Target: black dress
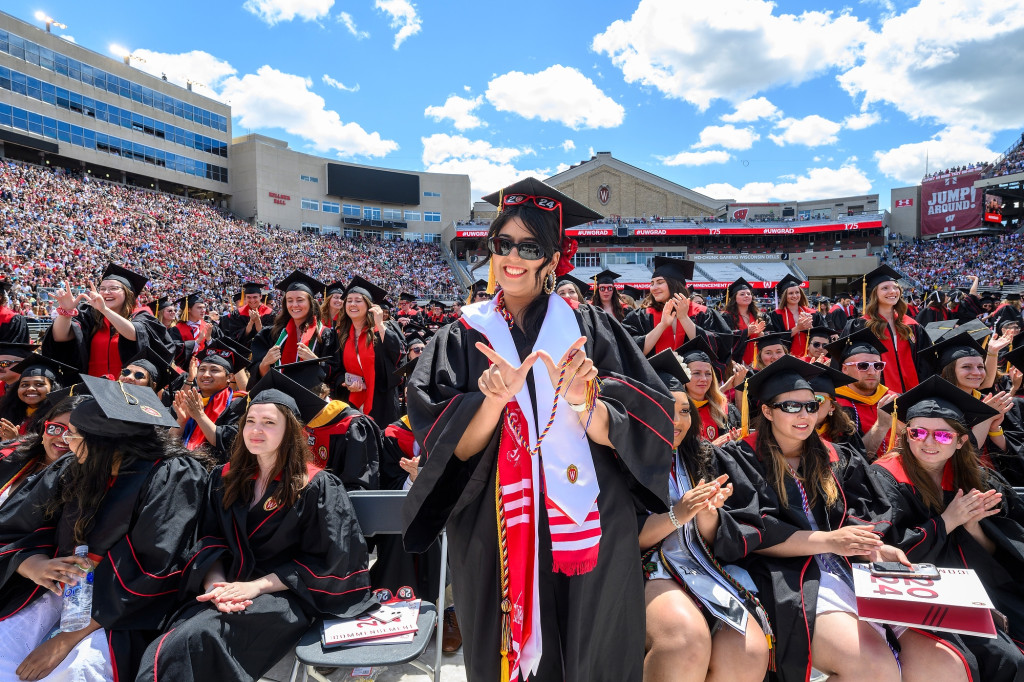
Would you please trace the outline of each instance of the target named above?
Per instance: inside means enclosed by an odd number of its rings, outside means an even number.
[[[93,618],[105,629],[110,646],[115,679],[133,680],[145,647],[158,636],[168,614],[173,612],[185,555],[198,515],[207,473],[197,461],[187,456],[175,456],[156,461],[138,459],[123,463],[96,514],[87,539],[90,553],[104,557],[94,571]],[[47,502],[60,493],[63,474],[75,459],[69,454],[23,485],[0,510],[0,621],[18,612],[46,593],[44,589],[15,572],[24,560],[33,555],[66,556],[73,554],[75,544],[71,530],[79,512],[74,502],[64,506],[55,522],[43,513]]]
[[[536,680],[639,680],[642,676],[645,636],[645,620],[642,570],[637,558],[638,540],[636,509],[666,512],[668,474],[672,459],[669,393],[620,324],[587,305],[573,311],[581,335],[587,338],[585,349],[605,381],[601,398],[609,408],[611,448],[589,443],[599,485],[601,538],[597,566],[585,574],[570,577],[552,572],[551,540],[544,503],[537,505],[540,620],[543,651]],[[404,507],[405,545],[408,552],[425,552],[447,526],[454,592],[458,601],[468,680],[489,681],[499,679],[501,619],[495,488],[500,427],[483,451],[462,462],[453,451],[483,401],[477,381],[490,362],[473,344],[488,341],[483,334],[457,321],[441,329],[427,345],[408,386],[411,425],[426,459]],[[521,358],[529,354],[533,345],[516,327],[511,335]],[[549,381],[545,369],[539,369],[537,381]]]
[[[190,564],[182,583],[181,598],[184,602],[161,636],[145,652],[138,681],[152,681],[157,678],[182,682],[197,680],[257,680],[287,654],[316,617],[339,618],[357,616],[377,604],[369,587],[366,546],[350,501],[335,476],[311,466],[308,470],[309,482],[291,507],[276,506],[272,497],[278,484],[272,481],[263,497],[250,508],[247,502],[237,501],[228,509],[223,508],[223,474],[226,466],[212,471],[194,545],[188,553]],[[259,596],[242,613],[221,613],[209,602],[195,602],[195,596],[204,592],[203,580],[214,564],[220,561],[228,582],[248,581],[274,573],[289,589]]]
[[[72,339],[64,342],[58,342],[53,339],[52,325],[47,331],[41,344],[40,354],[64,363],[83,373],[88,373],[92,337],[98,326],[92,315],[93,308],[84,303],[77,306],[78,314],[71,323]],[[119,335],[117,346],[118,354],[122,364],[127,360],[150,348],[164,357],[171,357],[177,348],[168,331],[147,309],[141,309],[130,316],[137,338],[133,341]]]
[[[986,470],[987,484],[1003,494],[1001,513],[980,521],[981,528],[997,548],[991,556],[961,525],[948,534],[942,516],[925,506],[903,469],[901,457],[876,462],[869,468],[891,506],[892,524],[885,541],[904,550],[912,563],[928,562],[946,568],[967,568],[975,570],[996,609],[1008,618],[1008,632],[999,631],[996,639],[937,632],[933,633],[958,648],[971,666],[973,679],[988,682],[1018,682],[1024,679],[1024,655],[1017,644],[1024,641],[1024,509],[1024,503],[998,475]],[[943,502],[947,505],[953,500],[952,475],[943,476]]]

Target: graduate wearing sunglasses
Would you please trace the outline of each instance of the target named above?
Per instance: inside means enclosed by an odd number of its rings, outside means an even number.
[[[737,523],[718,533],[714,545],[718,561],[741,563],[752,576],[778,638],[773,681],[790,682],[811,679],[817,671],[842,680],[869,680],[876,682],[968,680],[958,657],[950,649],[938,649],[934,641],[912,631],[859,621],[853,588],[850,561],[907,561],[904,553],[877,538],[888,526],[888,507],[862,456],[848,448],[838,448],[819,437],[814,426],[820,406],[811,380],[827,370],[787,355],[748,380],[748,392],[759,404],[752,435],[722,446],[718,458],[735,488],[724,507]],[[899,647],[889,647],[892,639],[898,639]]]
[[[983,464],[970,438],[970,428],[995,416],[996,410],[936,375],[898,398],[895,404],[897,418],[906,424],[906,430],[897,440],[897,448],[869,468],[890,505],[892,523],[884,539],[905,550],[910,561],[932,563],[939,567],[975,569],[997,610],[1006,619],[996,616],[997,639],[933,633],[959,647],[972,670],[972,679],[999,682],[1024,679],[1024,656],[1019,647],[1024,634],[1024,504],[1000,475]]]

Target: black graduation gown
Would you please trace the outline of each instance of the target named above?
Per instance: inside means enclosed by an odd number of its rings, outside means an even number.
[[[38,460],[29,456],[27,452],[18,447],[22,444],[20,438],[0,443],[0,493],[4,492],[9,486],[19,483],[36,471],[40,466]]]
[[[190,565],[182,581],[181,606],[162,635],[147,648],[137,680],[149,682],[158,679],[186,682],[197,680],[257,680],[291,650],[316,617],[339,618],[358,616],[377,603],[369,587],[367,549],[351,503],[339,481],[332,474],[309,466],[309,482],[293,506],[277,506],[272,496],[279,483],[271,482],[264,497],[251,507],[241,500],[224,509],[222,467],[211,472],[193,547],[188,551]],[[259,596],[242,613],[224,614],[207,602],[195,602],[195,596],[204,592],[203,579],[219,560],[228,581],[248,581],[274,573],[289,589]]]
[[[15,313],[5,306],[0,309],[0,320],[9,313],[11,319],[0,324],[0,342],[9,343],[30,343],[29,329],[25,318],[23,315]]]
[[[752,448],[756,436],[752,435],[745,439],[728,443],[721,447],[718,456],[720,468],[730,476],[734,491],[720,517],[732,521],[721,525],[714,544],[715,555],[723,562],[740,564],[749,571],[758,588],[758,596],[767,611],[777,638],[775,661],[777,670],[769,672],[769,679],[779,682],[805,681],[811,669],[810,642],[813,636],[820,571],[814,556],[780,558],[754,554],[755,550],[779,545],[796,532],[812,530],[802,507],[799,490],[790,476],[786,480],[788,505],[784,506],[766,478],[766,469]],[[820,530],[833,530],[845,525],[876,524],[876,531],[882,533],[888,526],[888,509],[874,479],[868,473],[869,464],[862,456],[845,445],[829,444],[833,450],[831,468],[841,490],[837,504],[828,508],[820,495],[812,510]],[[849,567],[848,559],[836,557]]]
[[[589,443],[600,488],[598,499],[602,530],[597,567],[585,574],[572,577],[552,573],[551,541],[544,505],[540,504],[538,546],[540,604],[543,654],[537,680],[637,680],[642,677],[645,631],[642,571],[637,557],[638,539],[635,505],[657,512],[666,511],[668,473],[671,465],[671,404],[667,390],[621,325],[588,305],[574,311],[580,334],[587,337],[585,349],[604,380],[602,396],[610,415],[609,437],[614,449]],[[469,680],[497,680],[500,669],[500,593],[495,491],[499,428],[483,451],[462,462],[452,452],[484,399],[476,381],[489,362],[473,345],[487,338],[458,321],[440,330],[428,344],[408,385],[411,426],[427,458],[404,506],[405,546],[410,552],[424,552],[447,526],[454,591],[458,598],[460,626],[464,636],[466,672]],[[530,352],[531,345],[516,327],[512,334],[521,358]],[[549,380],[541,366],[537,380]]]
[[[266,354],[277,341],[277,335],[272,338],[273,324],[265,325],[261,331],[254,336],[250,345],[251,353],[247,370],[249,374],[249,381],[246,388],[250,391],[262,377],[259,370],[259,366]],[[338,342],[335,330],[327,326],[323,326],[319,336],[311,341],[310,348],[318,357],[327,358],[329,365],[338,352]]]
[[[344,402],[335,400],[330,403],[306,426],[307,442],[312,452],[314,465],[331,472],[341,480],[347,490],[374,490],[379,488],[379,466],[381,447],[381,433],[375,422],[371,418]]]
[[[175,349],[174,361],[179,367],[187,368],[196,351],[197,346],[200,342],[194,338],[186,323],[180,322],[168,330]],[[207,322],[211,327],[211,341],[219,339],[223,334],[219,326]]]
[[[437,600],[441,555],[440,541],[435,541],[426,552],[419,554],[405,552],[401,538],[392,535],[376,536],[375,543],[378,558],[370,570],[371,582],[374,588],[386,588],[394,591],[403,586],[412,586],[417,596],[433,602]],[[402,458],[412,458],[414,454],[414,435],[404,420],[399,420],[388,426],[383,433],[380,467],[380,489],[400,490],[404,488],[409,476],[401,467],[399,463]],[[421,457],[421,466],[425,463]]]
[[[167,615],[173,611],[185,550],[194,531],[207,472],[189,456],[175,456],[157,461],[137,460],[124,463],[96,514],[88,539],[89,552],[104,557],[94,572],[93,618],[105,628],[111,650],[114,679],[133,680],[145,647],[158,635]],[[18,490],[10,503],[0,507],[0,620],[17,613],[46,592],[43,588],[15,573],[23,561],[31,555],[70,556],[75,546],[70,529],[76,512],[67,504],[56,522],[44,516],[46,502],[59,493],[62,477],[75,458],[68,454]]]
[[[219,329],[223,335],[237,342],[248,349],[258,332],[254,329],[246,334],[246,330],[250,319],[248,315],[244,316],[240,314],[236,310],[221,318],[219,322]],[[274,323],[275,314],[271,312],[259,317],[264,329],[272,327]]]
[[[790,331],[793,327],[787,328],[786,319],[776,309],[768,312],[765,334],[780,333]],[[812,327],[820,327],[827,326],[825,316],[816,310],[812,310]],[[805,340],[803,344],[803,352],[806,353],[806,344],[810,341],[807,331],[803,332]],[[791,346],[790,350],[799,357],[801,349],[797,348]]]
[[[403,362],[405,346],[404,336],[389,324],[385,324],[385,333],[383,341],[378,340],[374,347],[375,382],[370,415],[378,426],[389,424],[400,417],[398,388],[401,378],[395,375],[396,368]],[[343,385],[346,372],[360,374],[359,368],[347,369],[344,364],[344,349],[339,346],[333,363],[330,368],[329,377],[333,397],[348,402],[349,392]]]
[[[72,340],[57,343],[53,338],[52,326],[46,331],[39,353],[68,365],[85,374],[89,369],[90,342],[97,323],[92,318],[92,307],[83,303],[78,306],[78,316],[73,319],[71,324]],[[168,331],[148,310],[140,309],[131,316],[130,320],[136,332],[136,339],[132,341],[122,336],[118,337],[118,353],[122,363],[149,348],[168,358],[175,352],[175,345]]]
[[[220,414],[214,423],[216,428],[216,442],[206,444],[208,450],[219,463],[223,464],[229,460],[232,447],[239,430],[239,422],[248,406],[248,397],[244,394],[233,399],[226,409]]]
[[[691,318],[697,328],[698,335],[704,336],[711,348],[715,351],[718,358],[723,360],[731,356],[734,345],[734,338],[733,331],[729,324],[721,314],[709,308],[706,308]],[[654,330],[653,316],[644,308],[638,308],[629,312],[621,324],[641,350],[644,346],[646,335]],[[656,354],[653,350],[649,355]]]
[[[849,318],[845,309],[840,304],[833,304],[825,316],[826,326],[838,333],[843,330]]]
[[[1024,654],[1015,642],[1024,642],[1024,503],[998,475],[986,470],[987,483],[1004,495],[1000,514],[981,520],[980,524],[986,535],[998,547],[992,556],[961,526],[948,533],[940,514],[926,507],[903,470],[900,458],[874,463],[869,470],[891,506],[892,524],[885,538],[887,543],[902,548],[913,563],[930,563],[947,568],[969,568],[976,571],[996,609],[1007,616],[1009,632],[999,631],[997,639],[937,632],[933,633],[961,650],[971,667],[973,679],[987,682],[1024,681]],[[948,505],[955,495],[950,476],[948,486],[944,477],[943,501]]]
[[[943,306],[929,306],[922,309],[914,316],[919,325],[925,326],[930,323],[938,321],[944,321],[950,319],[951,315],[949,311]]]
[[[994,447],[990,440],[986,442],[983,454],[987,456],[1000,475],[1012,486],[1017,487],[1024,486],[1024,411],[1022,407],[1024,401],[1020,398],[1014,398],[1014,403],[1011,409],[1005,414],[1001,427],[1004,431],[1005,449],[1001,450]]]

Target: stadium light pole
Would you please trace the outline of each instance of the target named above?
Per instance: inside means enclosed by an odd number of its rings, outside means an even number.
[[[51,29],[54,25],[61,29],[67,29],[66,25],[57,21],[42,11],[37,11],[34,16],[39,21],[44,22],[48,33],[52,33]]]
[[[111,43],[108,48],[111,53],[121,58],[126,66],[131,66],[131,60],[133,59],[138,62],[145,62],[146,60],[132,53],[121,45],[115,43]]]

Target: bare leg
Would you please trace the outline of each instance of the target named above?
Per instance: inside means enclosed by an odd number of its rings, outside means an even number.
[[[895,659],[885,640],[867,622],[859,621],[855,615],[843,612],[831,612],[817,615],[812,642],[812,659],[814,667],[820,671],[830,675],[829,682],[901,682],[900,672]]]
[[[760,682],[764,677],[769,661],[769,650],[767,641],[757,621],[753,617],[748,617],[745,636],[730,627],[723,625],[713,637],[710,669],[705,682]]]
[[[673,580],[658,579],[648,581],[645,587],[647,652],[644,664],[644,682],[704,682],[711,655],[711,641],[710,632],[703,616],[691,598]]]
[[[901,658],[903,669],[903,681],[908,682],[935,682],[940,679],[944,682],[967,682],[968,674],[960,657],[953,650],[949,644],[935,640],[909,629],[899,639],[901,647]]]

